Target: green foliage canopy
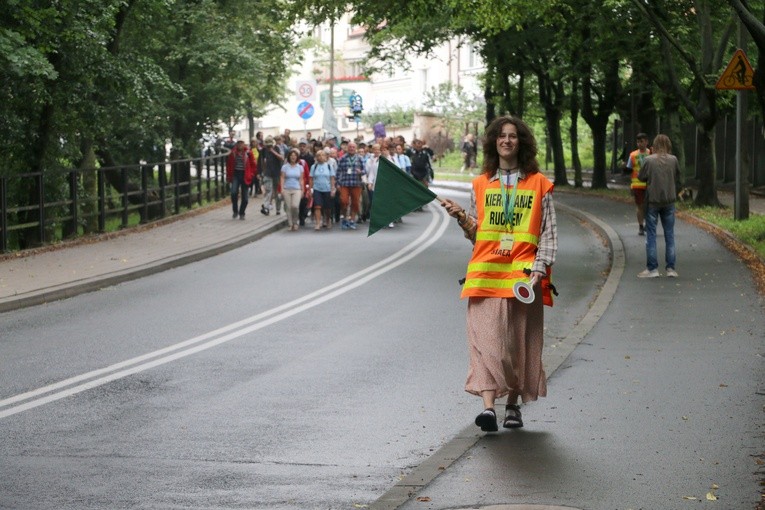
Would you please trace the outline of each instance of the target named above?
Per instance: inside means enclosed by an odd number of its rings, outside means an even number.
[[[268,0],[255,6],[242,0],[62,0],[46,5],[30,0],[10,0],[0,4],[0,131],[6,148],[5,175],[64,166],[76,166],[92,152],[100,156],[102,162],[128,163],[164,157],[165,142],[171,141],[177,155],[193,156],[199,138],[219,123],[242,117],[248,110],[262,111],[285,95],[285,84],[297,38],[279,0]]]

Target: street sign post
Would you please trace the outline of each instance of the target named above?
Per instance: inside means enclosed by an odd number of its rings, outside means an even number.
[[[311,103],[307,101],[303,101],[298,105],[297,112],[303,121],[304,132],[307,130],[307,120],[312,117],[315,111],[314,107]]]
[[[349,117],[353,119],[356,124],[356,135],[358,139],[359,133],[359,128],[360,118],[363,108],[362,97],[354,90],[349,99],[349,109],[351,113]]]
[[[309,101],[304,101],[299,104],[297,108],[297,112],[301,119],[306,121],[312,117],[315,111],[314,107]]]
[[[317,97],[317,82],[314,80],[300,80],[296,82],[296,100],[299,102],[306,101],[312,103],[316,101]]]
[[[754,72],[752,67],[743,50],[737,49],[726,68],[718,80],[715,86],[716,90],[755,90],[752,80]]]
[[[737,49],[726,68],[715,85],[716,90],[737,90],[736,113],[736,148],[735,171],[734,216],[736,220],[748,219],[749,211],[744,208],[744,177],[742,167],[742,145],[741,141],[743,129],[743,104],[745,91],[755,89],[752,79],[754,73],[750,63],[742,49]]]

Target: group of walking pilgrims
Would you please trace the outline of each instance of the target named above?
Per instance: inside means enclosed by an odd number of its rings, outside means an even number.
[[[416,137],[409,146],[403,136],[378,138],[371,144],[343,139],[338,143],[334,137],[324,141],[313,139],[310,132],[296,142],[287,128],[283,135],[263,137],[263,133],[259,131],[249,145],[243,140],[235,141],[233,131],[223,145],[230,149],[226,167],[227,180],[231,185],[232,218],[244,221],[249,197],[263,195],[263,203],[259,212],[265,215],[285,213],[289,231],[297,231],[312,220],[314,231],[327,230],[339,223],[342,230],[355,230],[358,224],[368,220],[370,212],[380,158],[385,158],[426,186],[433,180],[433,151]]]

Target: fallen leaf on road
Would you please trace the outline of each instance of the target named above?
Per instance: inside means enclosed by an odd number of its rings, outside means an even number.
[[[364,504],[354,504],[354,508],[368,508],[368,505]]]
[[[706,494],[706,499],[709,501],[715,501],[718,499],[713,492],[712,493],[711,491]]]
[[[430,502],[431,500],[431,498],[430,497],[422,496],[416,498],[416,501],[421,502]]]
[[[711,488],[714,490],[720,489],[718,488],[720,487],[716,484],[712,484]]]
[[[683,496],[683,499],[686,500],[697,500],[697,498],[693,496]]]

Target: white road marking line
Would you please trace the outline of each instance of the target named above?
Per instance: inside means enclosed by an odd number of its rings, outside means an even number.
[[[444,209],[439,206],[426,230],[415,240],[397,252],[374,264],[321,289],[279,306],[218,329],[152,352],[118,363],[73,377],[24,393],[0,400],[0,407],[14,406],[0,411],[0,419],[20,413],[102,385],[208,349],[263,328],[323,303],[356,288],[410,260],[435,243],[445,232],[449,218]]]

